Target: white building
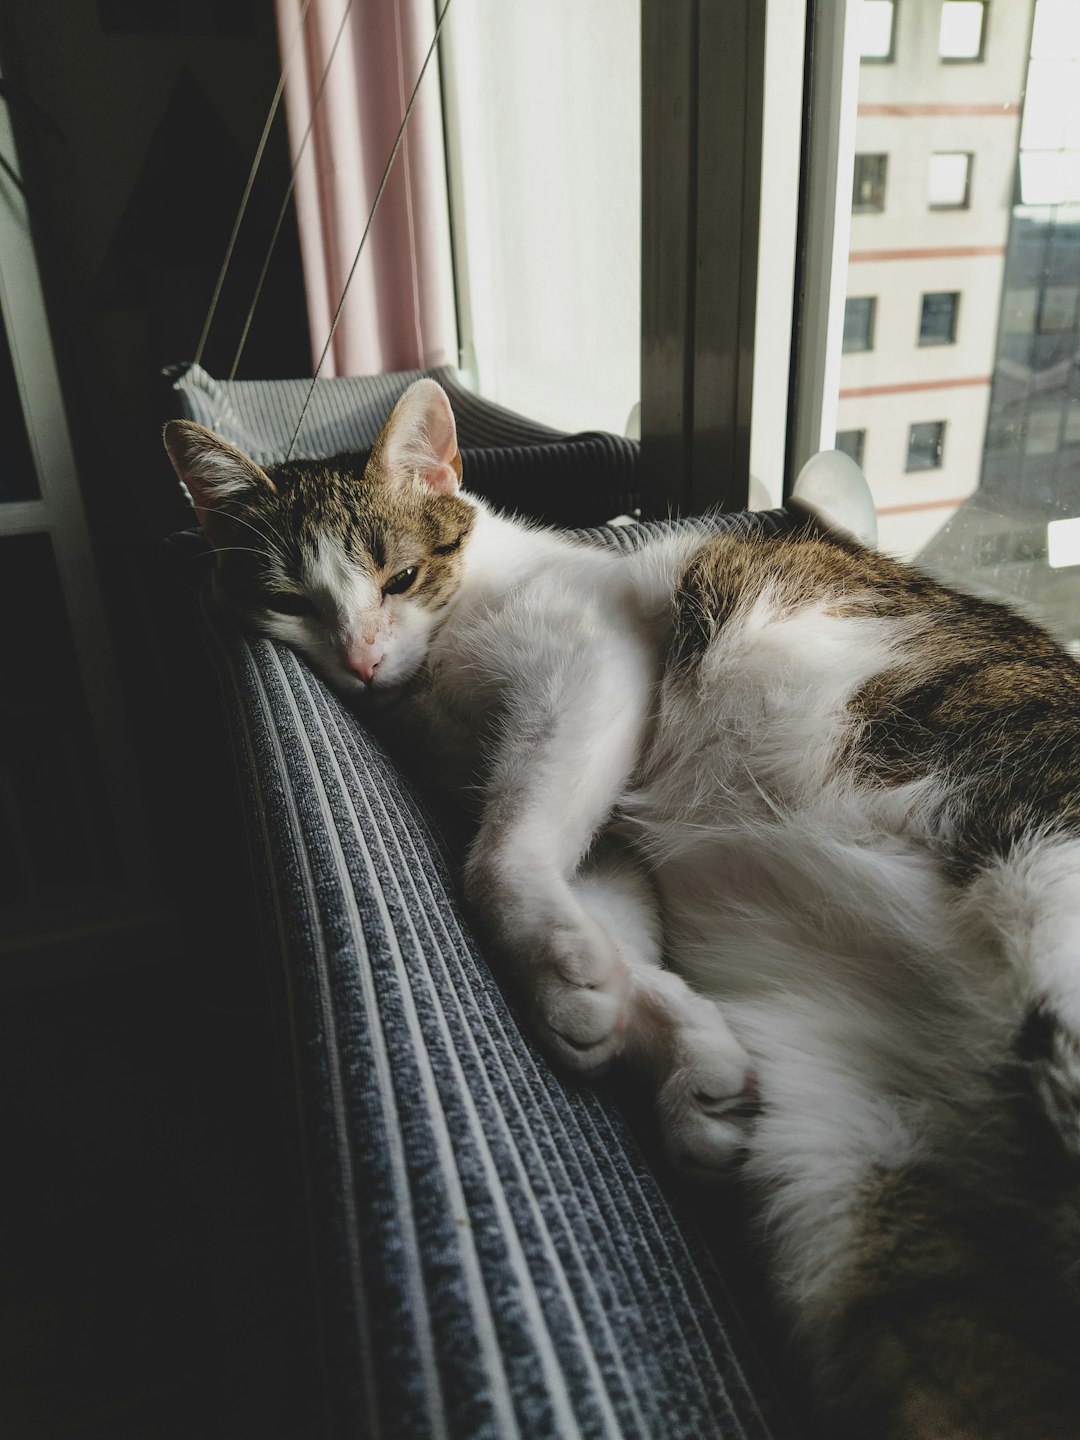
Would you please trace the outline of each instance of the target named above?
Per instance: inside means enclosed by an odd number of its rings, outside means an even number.
[[[860,79],[847,307],[838,417],[838,443],[862,461],[878,507],[881,547],[908,556],[915,554],[978,485],[1001,299],[1006,242],[1014,191],[1021,104],[1028,59],[1033,0],[899,0],[863,0],[863,60]]]

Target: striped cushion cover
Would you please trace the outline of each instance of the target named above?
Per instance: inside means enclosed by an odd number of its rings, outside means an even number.
[[[453,405],[469,488],[500,506],[555,525],[600,524],[615,514],[631,513],[645,504],[650,513],[667,510],[641,474],[638,443],[601,432],[566,437],[481,399],[463,385],[457,372],[446,367],[429,372],[415,371],[368,377],[343,377],[319,381],[292,453],[299,459],[368,451],[396,398],[413,381],[430,372],[446,388]],[[267,463],[286,457],[310,381],[219,381],[196,365],[176,368],[170,376],[178,412],[215,430],[258,462]]]
[[[221,679],[269,952],[280,960],[302,1124],[324,1360],[325,1433],[346,1436],[509,1440],[513,1437],[638,1437],[642,1440],[795,1436],[795,1428],[767,1377],[709,1256],[649,1170],[612,1100],[597,1089],[562,1082],[524,1036],[461,916],[455,895],[453,858],[418,800],[372,736],[290,650],[272,642],[247,638],[204,596],[205,629]],[[657,526],[607,528],[593,538],[626,549]],[[777,528],[781,517],[743,517],[737,524]],[[732,521],[674,522],[712,530]]]

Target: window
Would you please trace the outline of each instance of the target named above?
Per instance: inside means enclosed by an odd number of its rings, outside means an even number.
[[[884,154],[856,154],[855,159],[852,209],[854,213],[882,212],[885,207],[885,193],[888,155]]]
[[[923,295],[922,301],[918,342],[920,346],[953,344],[956,340],[959,292],[934,292]]]
[[[1075,332],[1078,328],[1078,298],[1080,287],[1073,285],[1049,285],[1043,290],[1037,330],[1043,334]]]
[[[943,446],[945,426],[945,421],[917,422],[910,427],[908,441],[908,451],[906,468],[907,472],[922,471],[941,468],[943,463]]]
[[[930,209],[954,209],[967,208],[969,204],[972,155],[966,152],[939,152],[931,155],[929,164],[927,200]]]
[[[864,0],[859,7],[860,45],[861,58],[865,61],[887,62],[894,60],[895,16],[895,0]]]
[[[1028,416],[1024,444],[1025,454],[1029,456],[1053,455],[1060,447],[1062,414],[1059,407],[1054,406],[1043,409],[1032,409]]]
[[[865,447],[866,429],[854,429],[836,432],[835,448],[850,457],[862,468]]]
[[[945,0],[942,6],[939,36],[939,55],[942,60],[953,62],[982,61],[985,30],[986,6],[983,0]]]
[[[846,300],[844,319],[843,349],[844,353],[871,350],[873,346],[873,336],[876,311],[876,297],[850,297]]]

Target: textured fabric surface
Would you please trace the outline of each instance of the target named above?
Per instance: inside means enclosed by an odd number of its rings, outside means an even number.
[[[306,1170],[324,1366],[325,1412],[319,1434],[411,1440],[575,1440],[793,1437],[795,1432],[707,1252],[677,1216],[610,1100],[594,1089],[563,1083],[525,1037],[463,920],[454,894],[455,861],[408,785],[362,725],[288,648],[240,634],[206,594],[205,631],[220,674],[251,848],[265,945],[284,992]],[[270,451],[251,442],[261,405],[281,415],[278,403],[255,386],[231,432],[225,407],[187,410],[266,461],[283,434],[267,423]],[[494,416],[498,454],[510,486],[554,440],[504,447],[514,417]],[[671,522],[706,533],[733,525],[777,530],[787,518],[771,514]],[[663,528],[646,524],[581,533],[597,543],[629,550]],[[380,380],[372,415],[376,428],[393,397]],[[343,431],[326,442],[340,450]]]
[[[460,916],[445,856],[417,804],[373,739],[289,650],[267,641],[248,641],[211,609],[208,620],[223,679],[260,884],[260,911],[286,980],[296,1078],[301,1098],[326,1370],[328,1432],[337,1435],[503,1440],[507,1437],[761,1437],[790,1434],[725,1292],[681,1227],[611,1105],[589,1089],[564,1085],[525,1039]]]
[[[453,404],[467,488],[498,505],[558,525],[597,525],[620,513],[632,513],[643,505],[638,443],[601,432],[566,437],[485,401],[463,386],[455,371],[445,368],[427,372],[415,371],[368,377],[346,377],[318,381],[292,454],[296,458],[326,457],[346,453],[362,456],[369,450],[394,402],[409,384],[428,372],[444,386]],[[304,380],[220,382],[196,365],[175,370],[171,378],[176,412],[207,426],[264,465],[285,458],[311,382]]]

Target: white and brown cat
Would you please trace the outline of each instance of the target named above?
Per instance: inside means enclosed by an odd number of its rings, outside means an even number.
[[[477,804],[475,833],[464,868],[466,892],[551,1054],[578,1073],[597,1073],[619,1057],[654,1076],[660,1126],[672,1156],[700,1174],[736,1170],[755,1208],[778,1293],[807,1357],[834,1433],[869,1440],[1077,1440],[1080,1423],[1080,670],[1046,634],[1002,607],[959,594],[847,538],[805,528],[779,536],[670,534],[627,555],[505,518],[462,491],[454,419],[444,391],[423,379],[398,400],[362,475],[333,460],[261,467],[199,425],[172,421],[165,442],[217,555],[219,593],[253,629],[289,644],[434,779]]]

